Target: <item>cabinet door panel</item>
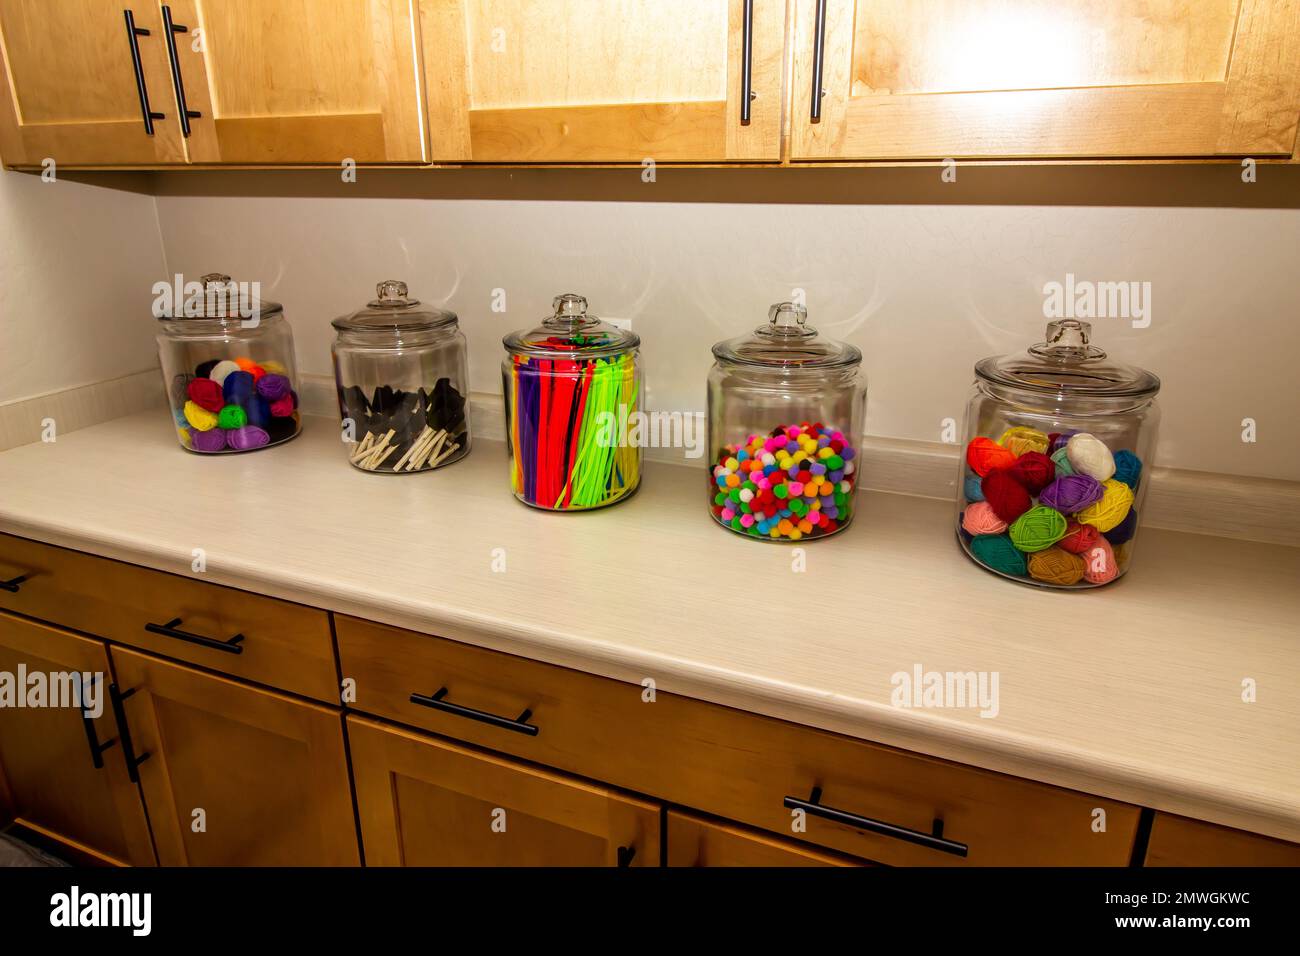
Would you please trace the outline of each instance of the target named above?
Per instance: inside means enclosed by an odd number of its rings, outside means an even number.
[[[676,810],[670,810],[667,815],[668,865],[674,867],[840,867],[866,865],[865,861],[833,854],[754,830],[722,822],[709,820]]]
[[[780,159],[781,81],[785,10],[780,0],[755,0],[751,12],[751,117],[741,118],[745,26],[745,0],[664,0],[656,3],[616,0],[420,0],[432,160],[490,162],[597,162],[774,160]]]
[[[150,866],[156,861],[138,788],[128,780],[117,728],[108,700],[108,654],[104,644],[0,613],[0,671],[16,682],[18,673],[41,674],[52,688],[51,674],[98,674],[94,695],[86,696],[98,745],[103,748],[100,767],[95,767],[81,712],[75,707],[17,707],[12,700],[0,707],[0,805],[21,822],[118,862]]]
[[[1295,0],[1062,0],[1048,5],[1031,0],[944,0],[923,4],[899,0],[826,0],[821,117],[813,119],[813,84],[819,0],[795,0],[791,149],[793,159],[922,159],[1004,157],[1157,157],[1291,154],[1300,110],[1300,3]]]

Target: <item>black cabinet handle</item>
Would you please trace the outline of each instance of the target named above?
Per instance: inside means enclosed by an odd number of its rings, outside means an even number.
[[[29,575],[21,575],[5,581],[0,581],[0,589],[12,593],[17,593],[20,589],[20,585],[28,580]]]
[[[245,635],[239,633],[225,641],[177,629],[182,622],[182,618],[175,618],[164,624],[146,623],[145,631],[165,636],[213,649],[235,654],[241,654],[243,649],[242,644]]]
[[[100,744],[93,720],[85,708],[86,688],[98,682],[101,676],[97,674],[92,676],[88,684],[83,680],[81,684],[80,698],[82,705],[80,712],[92,759],[93,766],[97,769],[102,769],[104,765],[102,754],[117,742],[117,737]]]
[[[184,137],[188,138],[191,133],[190,118],[201,118],[201,113],[188,108],[183,79],[179,62],[175,34],[188,34],[188,27],[173,23],[171,10],[168,5],[162,5],[162,11],[166,43],[170,66],[173,76],[181,127]]]
[[[154,121],[166,118],[164,113],[152,111],[139,49],[138,37],[151,35],[148,29],[136,27],[132,9],[125,9],[124,14],[138,94],[147,135],[154,135]]]
[[[814,40],[813,71],[811,101],[811,122],[819,122],[821,118],[821,100],[824,95],[823,86],[824,51],[826,20],[826,0],[817,0],[816,7],[816,18]]]
[[[132,741],[125,711],[124,702],[136,693],[135,688],[122,693],[115,683],[110,683],[109,689],[112,706],[117,723],[129,780],[133,783],[139,783],[138,767],[150,757],[151,753],[147,752],[137,755]]]
[[[505,729],[535,737],[539,732],[539,727],[526,722],[532,714],[531,709],[525,709],[515,720],[450,702],[444,699],[448,692],[448,688],[444,686],[431,696],[414,693],[410,695],[410,702]]]
[[[628,868],[636,854],[636,847],[630,846],[621,846],[617,847],[616,855],[617,859],[617,867],[622,868]]]
[[[968,854],[968,845],[943,838],[943,820],[935,820],[930,834],[825,806],[820,803],[822,792],[821,787],[814,787],[808,800],[787,796],[783,799],[786,809],[800,809],[811,815],[859,829],[879,834],[965,858]]]
[[[752,90],[753,0],[744,0],[742,41],[741,108],[741,124],[748,124],[751,120],[751,102],[755,96]]]

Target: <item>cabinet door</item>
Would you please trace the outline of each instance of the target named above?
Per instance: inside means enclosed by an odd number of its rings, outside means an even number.
[[[176,35],[178,63],[188,109],[201,115],[190,119],[191,135],[186,139],[190,162],[245,164],[337,164],[349,158],[358,163],[420,163],[425,157],[418,63],[418,32],[412,0],[169,0],[169,15],[188,32]]]
[[[132,747],[139,761],[138,774],[155,836],[159,861],[164,865],[355,865],[359,858],[340,713],[116,647],[112,652]]]
[[[1203,157],[1223,155],[1285,156],[1293,152],[1300,102],[1300,3],[1292,0],[982,0],[795,0],[791,149],[793,159],[926,159],[1000,157]],[[824,38],[819,118],[813,115],[819,32]]]
[[[776,161],[780,158],[782,63],[786,5],[780,0],[593,0],[420,0],[432,160],[523,163],[642,162]],[[743,115],[745,77],[752,93],[748,118]]]
[[[50,158],[58,165],[158,165],[185,162],[176,111],[158,0],[0,0],[0,32],[6,69],[0,101],[0,154],[8,165],[39,165]],[[128,11],[133,18],[138,33],[133,37],[127,23]],[[138,52],[139,83],[134,52]]]
[[[865,865],[864,861],[833,854],[736,825],[713,821],[670,809],[667,824],[668,865],[674,867],[834,867]]]
[[[1173,815],[1159,811],[1154,818],[1144,865],[1150,867],[1194,866],[1199,867],[1222,866],[1251,867],[1300,867],[1300,845]]]
[[[659,861],[659,813],[654,805],[605,788],[431,738],[349,716],[348,728],[362,838],[368,865],[451,866],[657,866]]]
[[[0,677],[10,688],[0,695],[0,806],[7,810],[0,817],[13,817],[23,824],[115,862],[150,866],[156,861],[138,788],[129,781],[117,728],[108,699],[108,655],[104,644],[0,613]],[[86,712],[48,696],[52,689],[68,689],[71,680],[87,676],[95,685],[85,694]],[[29,696],[40,680],[46,683],[44,703],[64,706],[25,706],[40,699]]]

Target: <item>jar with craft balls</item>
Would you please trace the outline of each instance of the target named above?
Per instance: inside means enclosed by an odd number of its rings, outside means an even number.
[[[182,447],[198,454],[220,454],[251,451],[288,441],[298,434],[301,426],[293,336],[280,304],[259,299],[256,283],[235,282],[227,275],[208,274],[199,282],[158,296],[153,307],[160,329],[156,339],[175,431]]]
[[[712,350],[715,362],[708,379],[708,505],[715,521],[740,535],[763,541],[794,542],[825,537],[844,529],[853,518],[866,404],[866,379],[861,369],[862,353],[857,347],[822,337],[807,322],[807,309],[787,301],[770,307],[768,321],[749,334],[717,343]]]
[[[962,548],[979,565],[1005,578],[1042,587],[1081,589],[1105,585],[1125,574],[1131,564],[1152,463],[1159,414],[1155,399],[1161,383],[1151,372],[1117,362],[1090,342],[1090,324],[1072,319],[1049,322],[1045,340],[1022,354],[987,358],[975,365],[976,380],[965,418],[965,444],[958,477],[957,536]]]
[[[332,320],[336,335],[332,351],[344,443],[351,464],[360,470],[383,474],[403,474],[427,471],[462,460],[469,450],[467,343],[455,313],[426,305],[409,296],[406,283],[390,279],[377,285],[377,297],[361,309]]]

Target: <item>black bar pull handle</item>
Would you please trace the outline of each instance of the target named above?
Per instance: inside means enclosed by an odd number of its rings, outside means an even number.
[[[136,27],[133,11],[126,8],[124,14],[138,94],[147,135],[154,135],[154,121],[166,118],[164,113],[153,111],[151,107],[139,49],[138,37],[151,35],[149,29]]]
[[[825,94],[823,87],[823,79],[827,6],[827,0],[816,0],[816,19],[814,37],[813,71],[811,98],[811,122],[821,122],[821,101]]]
[[[751,120],[751,103],[756,97],[752,89],[753,27],[753,10],[754,0],[744,0],[743,12],[741,77],[741,124],[748,124]]]
[[[139,783],[138,767],[150,757],[151,753],[147,751],[137,756],[131,736],[123,703],[137,692],[134,688],[122,693],[114,682],[109,687],[111,702],[118,728],[129,780],[133,783]]]
[[[21,575],[5,581],[0,581],[0,589],[12,593],[17,593],[20,589],[20,585],[28,580],[29,575]]]
[[[855,828],[890,837],[965,858],[968,854],[968,845],[943,838],[943,820],[935,820],[931,834],[821,805],[822,788],[814,787],[808,800],[786,796],[783,802],[786,809],[800,809],[811,815]]]
[[[186,94],[179,61],[175,34],[188,34],[188,27],[174,23],[169,5],[162,5],[162,10],[166,43],[171,71],[172,71],[181,127],[184,137],[188,138],[191,134],[190,119],[201,117],[201,112],[188,109]]]
[[[636,850],[635,846],[630,845],[626,846],[618,846],[616,852],[617,868],[629,868],[636,854]]]
[[[239,633],[224,641],[178,629],[183,619],[175,618],[164,624],[146,623],[145,628],[147,632],[169,637],[213,649],[235,654],[242,654],[244,635]]]
[[[93,766],[97,769],[102,769],[104,765],[102,753],[118,742],[116,737],[101,744],[98,739],[93,719],[87,712],[85,708],[87,686],[93,686],[100,678],[100,674],[94,674],[89,682],[82,680],[80,684],[80,696],[81,706],[80,713],[92,759]]]
[[[432,697],[415,693],[410,694],[409,702],[530,736],[537,736],[540,728],[526,722],[532,714],[531,709],[525,709],[518,717],[513,719],[449,702],[445,699],[449,689],[444,685]]]

